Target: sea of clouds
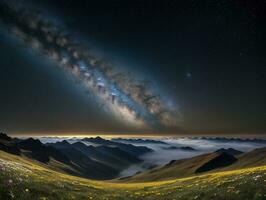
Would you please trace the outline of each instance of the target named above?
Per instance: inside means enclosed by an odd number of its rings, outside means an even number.
[[[214,140],[206,138],[202,139],[203,138],[156,138],[157,141],[161,141],[165,143],[156,143],[144,141],[142,142],[131,140],[132,141],[124,140],[119,140],[119,142],[130,144],[137,146],[145,146],[154,150],[153,152],[145,154],[140,158],[144,161],[141,164],[133,165],[124,170],[120,173],[120,177],[130,176],[138,172],[147,170],[156,166],[160,166],[164,165],[168,163],[172,160],[176,160],[196,156],[201,154],[213,152],[219,149],[224,148],[233,148],[240,151],[247,152],[257,148],[266,147],[266,142],[258,142],[249,140],[245,141],[245,140],[240,141],[227,139],[228,140]],[[78,142],[82,138],[64,137],[42,137],[38,139],[43,143],[52,143],[64,140],[66,140],[70,143]],[[179,149],[166,149],[170,147],[190,147],[196,150],[194,151],[185,150]],[[95,145],[92,143],[84,143],[87,145]]]

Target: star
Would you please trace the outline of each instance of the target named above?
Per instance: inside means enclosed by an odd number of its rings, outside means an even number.
[[[189,72],[188,71],[185,75],[186,79],[192,79],[192,74]]]

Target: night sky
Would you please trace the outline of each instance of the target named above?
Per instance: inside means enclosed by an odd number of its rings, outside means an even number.
[[[150,104],[136,103],[134,97],[122,101],[119,105],[127,108],[134,113],[133,118],[146,124],[138,125],[125,123],[127,115],[118,118],[113,116],[108,109],[103,108],[106,100],[100,101],[92,95],[93,92],[84,86],[83,82],[61,68],[45,56],[33,50],[27,45],[8,32],[5,22],[0,25],[0,130],[12,133],[53,133],[57,132],[77,134],[82,133],[143,134],[147,133],[166,134],[266,134],[266,2],[262,0],[202,0],[99,0],[95,1],[73,0],[13,1],[15,6],[21,6],[26,10],[31,9],[40,11],[44,19],[62,27],[76,41],[86,46],[93,53],[124,73],[125,80],[128,76],[143,84],[148,85],[150,91],[160,98],[156,104],[160,106],[160,111],[152,112]],[[131,95],[130,92],[121,89],[116,95]],[[0,19],[5,18],[5,14],[1,13]],[[108,101],[109,108],[114,105]],[[165,122],[165,118],[170,121]]]

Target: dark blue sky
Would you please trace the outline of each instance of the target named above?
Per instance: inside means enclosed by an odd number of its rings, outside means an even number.
[[[74,1],[48,0],[33,3],[46,14],[63,23],[67,29],[80,40],[84,40],[93,47],[92,51],[96,52],[109,61],[129,72],[133,71],[138,76],[152,81],[154,86],[173,103],[178,105],[183,120],[175,130],[170,130],[178,133],[252,133],[266,133],[266,38],[265,17],[266,5],[261,1],[233,1],[229,0],[219,1],[198,1],[194,0],[180,1],[166,0],[128,1],[114,0],[106,1],[100,0],[96,2],[76,0]],[[1,112],[0,121],[0,127],[5,131],[14,132],[27,131],[31,132],[46,131],[89,131],[129,132],[133,131],[99,110],[76,81],[41,57],[31,52],[8,37],[1,36],[0,45],[1,56],[0,65],[0,108]]]

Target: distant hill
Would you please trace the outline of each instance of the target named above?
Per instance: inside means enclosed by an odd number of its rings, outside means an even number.
[[[107,165],[113,167],[117,169],[122,170],[128,167],[132,164],[134,164],[142,162],[142,160],[135,156],[124,151],[117,147],[101,146],[96,146],[98,147],[92,146],[93,145],[88,146],[81,142],[77,142],[71,145],[73,146],[73,147],[79,150],[91,158]]]
[[[217,169],[219,168],[228,166],[236,162],[237,160],[233,155],[223,152],[218,152],[218,155],[211,159],[195,170],[195,173],[207,172],[212,170]]]
[[[246,153],[241,154],[237,156],[238,161],[226,168],[231,170],[233,169],[237,169],[249,167],[254,167],[259,166],[266,165],[266,147],[262,148],[259,148]]]
[[[1,132],[0,135],[0,140],[10,141],[11,140],[11,136],[10,138],[7,134]]]
[[[113,178],[119,174],[123,170],[133,164],[141,163],[142,161],[139,156],[152,151],[148,148],[140,146],[136,146],[129,144],[125,144],[106,140],[100,137],[90,138],[82,139],[82,142],[77,142],[72,144],[64,140],[60,142],[52,143],[47,143],[46,146],[54,148],[63,153],[71,162],[71,168],[78,172],[83,176],[95,179],[109,179]],[[85,145],[83,142],[87,142],[97,144],[96,146],[89,145]]]
[[[173,160],[169,162],[169,163],[162,167],[158,167],[154,169],[146,171],[130,177],[125,177],[120,180],[130,182],[141,182],[163,180],[172,179],[181,177],[185,177],[193,175],[204,172],[215,171],[233,170],[238,169],[249,167],[254,167],[259,166],[266,165],[266,148],[260,148],[247,153],[240,154],[234,156],[222,151],[206,154],[201,155],[190,158],[178,160]]]
[[[162,149],[167,150],[177,150],[192,151],[197,151],[197,150],[191,147],[187,146],[178,147],[176,146],[171,146],[167,147],[162,147]]]
[[[30,139],[22,140],[22,141],[17,143],[17,145],[20,149],[24,150],[24,154],[28,156],[41,162],[48,163],[50,159],[49,156],[50,156],[48,152],[46,151],[46,147],[38,140],[32,139],[34,138],[28,138]]]
[[[81,176],[93,179],[111,179],[118,175],[119,171],[118,170],[114,168],[91,158],[83,152],[79,150],[74,146],[70,144],[66,141],[65,140],[61,142],[51,143],[46,146],[52,147],[58,150],[64,154],[70,161],[71,162],[70,166],[76,171],[71,172],[73,173],[78,172],[78,175]]]
[[[29,138],[30,139],[22,140],[16,143],[19,148],[23,151],[23,154],[27,156],[37,160],[44,163],[48,163],[50,160],[50,158],[53,158],[58,161],[66,163],[70,163],[69,159],[59,151],[52,147],[48,147],[43,144],[37,139]]]
[[[239,155],[243,153],[244,152],[231,148],[226,149],[224,148],[220,148],[222,149],[219,149],[215,152],[221,152],[226,153],[232,155]]]
[[[143,146],[135,146],[131,144],[127,144],[113,141],[109,140],[106,140],[100,137],[97,137],[93,138],[85,138],[81,140],[81,141],[95,144],[100,145],[108,146],[117,147],[125,152],[126,152],[134,156],[140,156],[146,153],[153,152],[153,150],[147,147]]]
[[[220,137],[194,137],[194,139],[198,139],[207,140],[218,142],[241,142],[239,143],[246,142],[250,142],[255,143],[266,144],[266,139],[260,138],[236,138]]]
[[[20,149],[14,144],[6,141],[0,141],[0,150],[13,154],[18,155],[22,154],[21,153]]]
[[[162,167],[159,167],[143,172],[131,177],[125,178],[123,179],[127,182],[141,182],[163,180],[176,178],[188,176],[195,174],[196,170],[206,163],[220,155],[220,153],[208,153],[210,154],[206,154],[197,156],[190,158],[178,160],[173,160],[169,162],[169,163]]]
[[[111,141],[120,142],[130,143],[147,144],[155,144],[170,145],[167,143],[159,140],[145,139],[132,139],[118,138],[114,138],[112,139],[111,140]]]

